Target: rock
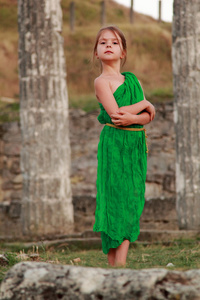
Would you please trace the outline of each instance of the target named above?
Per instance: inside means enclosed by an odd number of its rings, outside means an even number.
[[[23,180],[22,174],[19,174],[15,176],[12,181],[14,184],[20,184],[24,181]]]
[[[3,266],[8,265],[9,262],[7,258],[2,254],[0,254],[0,266]]]
[[[11,142],[9,143],[5,143],[4,147],[4,151],[7,155],[8,156],[18,156],[19,158],[21,147],[22,146],[18,143]]]
[[[176,201],[175,197],[161,199],[161,197],[156,198],[146,199],[144,209],[141,218],[140,222],[142,230],[143,229],[156,229],[161,230],[165,229],[170,230],[178,230],[178,226],[176,208]]]
[[[72,260],[74,261],[73,262],[77,263],[81,261],[81,259],[80,258],[76,258]]]
[[[175,267],[173,263],[169,263],[165,266],[168,267]]]
[[[9,210],[9,216],[13,219],[20,218],[21,212],[21,202],[19,201],[13,201],[10,203]]]
[[[30,254],[30,259],[34,261],[37,261],[39,258],[39,254],[37,253],[34,253]]]
[[[1,101],[8,103],[14,103],[17,101],[15,99],[6,97],[1,97]]]
[[[0,299],[11,300],[31,299],[40,300],[46,299],[50,300],[59,299],[66,300],[71,299],[75,300],[94,299],[99,299],[108,300],[112,299],[121,300],[137,299],[144,300],[150,299],[159,300],[171,299],[190,300],[196,300],[200,299],[200,270],[192,270],[184,272],[172,271],[164,269],[145,269],[137,271],[130,269],[108,269],[76,266],[72,265],[58,265],[45,263],[27,262],[21,262],[13,267],[6,275],[2,283],[1,288]]]
[[[19,160],[13,159],[12,158],[11,163],[10,169],[11,173],[15,174],[19,174],[21,171],[20,164]]]
[[[24,253],[25,252],[19,251],[21,252],[17,255],[17,259],[19,259],[23,261],[28,260],[29,259],[29,255]]]

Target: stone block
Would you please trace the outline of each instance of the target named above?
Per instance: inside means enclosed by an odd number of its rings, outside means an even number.
[[[2,174],[3,172],[3,171],[6,167],[7,169],[7,160],[8,160],[6,155],[1,155],[0,158],[0,170]]]
[[[2,178],[3,176],[4,180],[8,180],[8,179],[12,181],[12,179],[16,176],[12,174],[9,169],[5,168],[2,170]]]
[[[4,143],[1,139],[0,141],[0,154],[1,156],[4,152]]]
[[[22,184],[14,184],[13,189],[14,191],[21,190],[23,186]]]
[[[3,191],[3,201],[10,201],[12,192],[12,190],[7,190]]]
[[[5,143],[4,148],[4,153],[9,156],[20,156],[21,145],[18,143],[14,143],[8,142],[10,143]]]
[[[3,182],[1,187],[3,191],[4,190],[9,190],[13,189],[13,185],[11,181],[9,180],[4,180],[4,182]]]
[[[10,203],[6,201],[5,201],[1,203],[0,204],[0,214],[4,215],[2,214],[8,214],[9,212]]]
[[[146,198],[158,197],[162,195],[162,185],[160,184],[155,183],[151,182],[152,183],[146,182],[146,186],[145,197]]]
[[[167,172],[164,176],[163,181],[163,190],[168,191],[172,193],[176,192],[175,191],[175,176],[174,172],[173,174],[167,174]]]
[[[10,158],[9,157],[7,165],[10,170],[11,173],[15,174],[19,174],[21,173],[20,164],[20,158],[12,158],[14,157]]]
[[[9,210],[9,214],[10,218],[20,218],[21,212],[21,203],[16,201],[12,201],[10,204]]]
[[[141,229],[152,229],[165,230],[163,229],[170,230],[178,230],[178,222],[176,210],[176,202],[175,198],[171,197],[173,198],[167,198],[163,199],[159,198],[151,199],[145,202],[145,204],[143,212],[140,221]]]
[[[15,191],[11,193],[10,197],[11,201],[21,201],[22,197],[22,190],[21,190],[16,191],[15,189]]]
[[[73,198],[73,202],[74,208],[78,213],[78,211],[80,212],[89,214],[90,213],[94,213],[96,206],[96,196],[88,195],[74,195]]]
[[[12,182],[15,184],[22,184],[23,180],[23,178],[22,174],[19,174],[13,178]]]
[[[75,229],[74,227],[75,231],[79,232],[83,232],[85,230],[90,229],[92,228],[95,221],[94,215],[87,215],[75,212],[74,215]]]
[[[13,142],[17,143],[21,143],[22,138],[21,137],[21,133],[11,134],[8,132],[6,133],[5,133],[3,137],[3,141],[11,143]]]
[[[57,299],[67,300],[72,299],[86,299],[125,300],[131,300],[135,299],[146,300],[152,299],[157,300],[177,299],[200,300],[200,270],[192,270],[184,272],[178,271],[172,271],[165,269],[150,269],[136,270],[120,268],[118,269],[108,269],[87,267],[64,265],[56,265],[48,263],[22,262],[12,267],[5,277],[1,285],[0,299],[14,300],[29,299],[46,299],[50,300]]]

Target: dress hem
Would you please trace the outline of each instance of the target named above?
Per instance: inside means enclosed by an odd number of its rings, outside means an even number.
[[[95,232],[101,232],[102,248],[102,250],[104,254],[108,254],[108,253],[111,248],[116,248],[121,245],[123,241],[127,239],[131,244],[131,242],[135,242],[137,240],[140,233],[140,232],[135,235],[136,236],[128,237],[123,237],[120,239],[113,239],[106,231],[102,230],[92,230]]]

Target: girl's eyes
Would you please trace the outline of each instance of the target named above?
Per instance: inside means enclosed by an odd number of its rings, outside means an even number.
[[[107,44],[105,42],[101,42],[100,44]],[[118,44],[118,42],[113,42],[113,44]]]

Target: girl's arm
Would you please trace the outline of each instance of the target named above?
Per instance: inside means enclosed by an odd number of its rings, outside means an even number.
[[[142,87],[141,82],[138,80],[140,84],[141,88],[143,92],[144,100],[142,101],[138,103],[136,103],[138,104],[144,101],[145,100],[146,101],[147,101],[147,107],[144,109],[142,109],[146,111],[150,114],[151,118],[150,121],[152,121],[154,119],[155,115],[155,109],[154,107],[150,102],[146,100],[143,88]],[[125,111],[133,114],[137,114],[142,111],[141,109],[138,113],[135,109],[136,108],[135,106],[136,104],[135,104],[132,105],[120,107],[118,111],[116,112]]]
[[[136,115],[135,118],[135,123],[133,124],[145,125],[151,122],[151,117],[149,113],[147,112],[143,112],[139,115]]]
[[[121,110],[129,112],[136,115],[137,114],[144,110],[150,110],[152,106],[150,102],[145,99],[135,104],[119,108],[117,103],[114,97],[110,87],[109,82],[105,79],[101,77],[99,77],[95,79],[94,84],[96,96],[98,100],[104,107],[106,111],[109,115],[111,118],[111,115],[121,111]]]
[[[145,99],[135,104],[121,107],[115,112],[117,113],[121,113],[123,111],[136,115],[141,112],[144,111],[148,112],[150,114],[151,120],[152,121],[154,119],[155,115],[155,109],[153,105],[148,101]],[[145,108],[142,107],[146,106],[145,107]]]
[[[98,100],[103,106],[110,117],[112,115],[110,114],[116,113],[116,112],[119,108],[116,101],[110,88],[109,82],[103,78],[101,77],[99,77],[95,79],[94,84],[96,96]]]
[[[125,111],[121,111],[120,113],[114,114],[111,115],[112,119],[112,121],[115,125],[120,126],[127,126],[132,124],[145,125],[151,122],[151,117],[149,113],[147,112],[143,112],[139,115],[135,115]]]

